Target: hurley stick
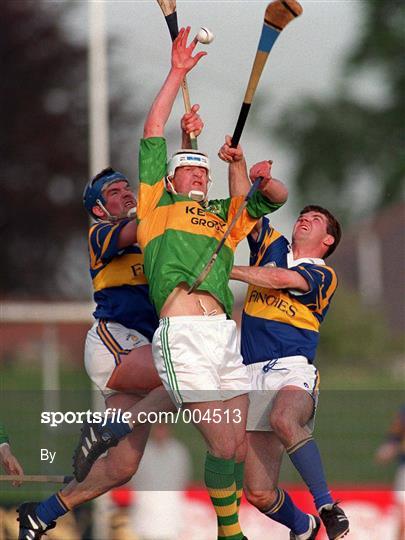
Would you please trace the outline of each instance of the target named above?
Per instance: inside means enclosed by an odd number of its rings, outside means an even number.
[[[257,190],[263,178],[259,176],[252,185],[249,191],[245,197],[242,203],[235,214],[228,228],[225,232],[222,238],[218,244],[215,250],[210,259],[192,285],[188,290],[188,294],[192,293],[206,278],[213,266],[217,258],[219,253],[241,215],[243,211],[246,207],[249,201],[253,195]]]
[[[51,475],[0,475],[0,481],[15,482],[27,482],[50,483],[62,483],[66,484],[73,480],[73,476]]]
[[[250,108],[257,87],[263,70],[269,54],[276,40],[282,31],[290,22],[301,14],[303,10],[301,6],[297,0],[276,0],[267,6],[264,17],[264,21],[256,55],[254,61],[244,99],[232,139],[231,147],[236,148],[239,142]],[[249,200],[258,188],[262,178],[259,178],[254,182],[220,242],[205,267],[190,288],[188,292],[189,294],[195,290],[206,278],[216,260],[221,249],[240,216],[247,205]]]
[[[252,68],[247,88],[241,109],[233,135],[231,147],[236,148],[239,142],[253,99],[256,89],[269,54],[276,40],[284,28],[293,20],[301,14],[303,10],[300,4],[295,0],[276,0],[267,6],[265,13],[263,25],[257,51]]]
[[[169,30],[172,41],[175,40],[179,32],[178,28],[178,24],[176,6],[176,0],[157,0],[160,7],[165,17],[166,22]],[[188,113],[191,111],[191,106],[189,92],[186,77],[184,77],[181,86],[182,93],[185,111]],[[192,131],[190,134],[191,145],[192,149],[198,149],[197,139],[194,133]]]

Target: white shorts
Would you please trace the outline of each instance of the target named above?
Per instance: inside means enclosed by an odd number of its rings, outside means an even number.
[[[152,341],[152,351],[155,364],[162,382],[177,406],[190,402],[205,402],[217,400],[223,401],[242,394],[248,393],[251,388],[247,368],[243,365],[241,355],[238,349],[236,323],[232,320],[227,320],[225,314],[214,316],[180,316],[161,319]]]
[[[92,327],[88,332],[86,337],[84,358],[85,368],[92,382],[98,387],[105,398],[117,392],[107,387],[107,383],[116,367],[121,363],[121,356],[127,354],[132,350],[151,343],[145,336],[133,329],[129,329],[118,323],[109,321],[100,320],[96,320]]]
[[[248,365],[248,371],[251,378],[252,390],[249,395],[250,404],[248,413],[247,428],[248,431],[272,431],[269,421],[270,412],[277,392],[287,385],[291,386],[295,386],[308,392],[314,400],[314,412],[317,404],[319,389],[319,374],[317,369],[313,365],[308,363],[307,359],[303,356],[291,356],[272,361],[261,362]],[[313,431],[314,421],[314,414],[307,425],[310,430]]]

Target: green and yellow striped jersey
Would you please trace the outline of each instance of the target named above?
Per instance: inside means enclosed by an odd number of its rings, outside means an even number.
[[[167,298],[177,285],[183,282],[191,286],[208,261],[244,198],[243,196],[224,199],[212,200],[204,204],[192,200],[187,196],[170,193],[165,189],[164,178],[166,173],[167,151],[165,138],[153,137],[141,140],[139,169],[140,179],[139,197],[137,212],[139,221],[138,232],[138,241],[144,253],[144,267],[149,284],[150,296],[159,314]],[[222,249],[210,273],[198,289],[212,294],[223,306],[230,318],[234,299],[228,283],[234,259],[234,252],[239,242],[248,235],[259,218],[278,209],[281,205],[269,201],[260,192],[256,192],[249,202]]]

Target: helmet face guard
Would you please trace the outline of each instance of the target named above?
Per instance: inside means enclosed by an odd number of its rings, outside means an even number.
[[[193,191],[188,195],[194,200],[201,201],[206,200],[212,181],[210,174],[210,163],[206,154],[195,150],[187,149],[182,149],[175,153],[170,159],[167,166],[167,175],[165,181],[166,189],[176,194],[172,181],[177,167],[190,166],[202,167],[206,169],[208,178],[207,193]],[[192,196],[197,193],[201,194],[199,197]]]
[[[83,203],[90,216],[95,219],[100,219],[94,215],[92,210],[94,206],[100,205],[105,212],[104,206],[106,202],[103,195],[103,192],[106,187],[111,184],[120,181],[125,181],[129,183],[127,178],[121,173],[111,168],[106,168],[89,181],[85,187],[83,194]]]

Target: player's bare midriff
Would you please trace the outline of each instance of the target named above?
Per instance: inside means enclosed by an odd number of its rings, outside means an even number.
[[[181,283],[174,289],[167,299],[160,313],[160,317],[189,316],[213,315],[224,314],[224,309],[220,302],[208,292],[200,291],[195,291],[188,295],[189,286],[185,283]]]

